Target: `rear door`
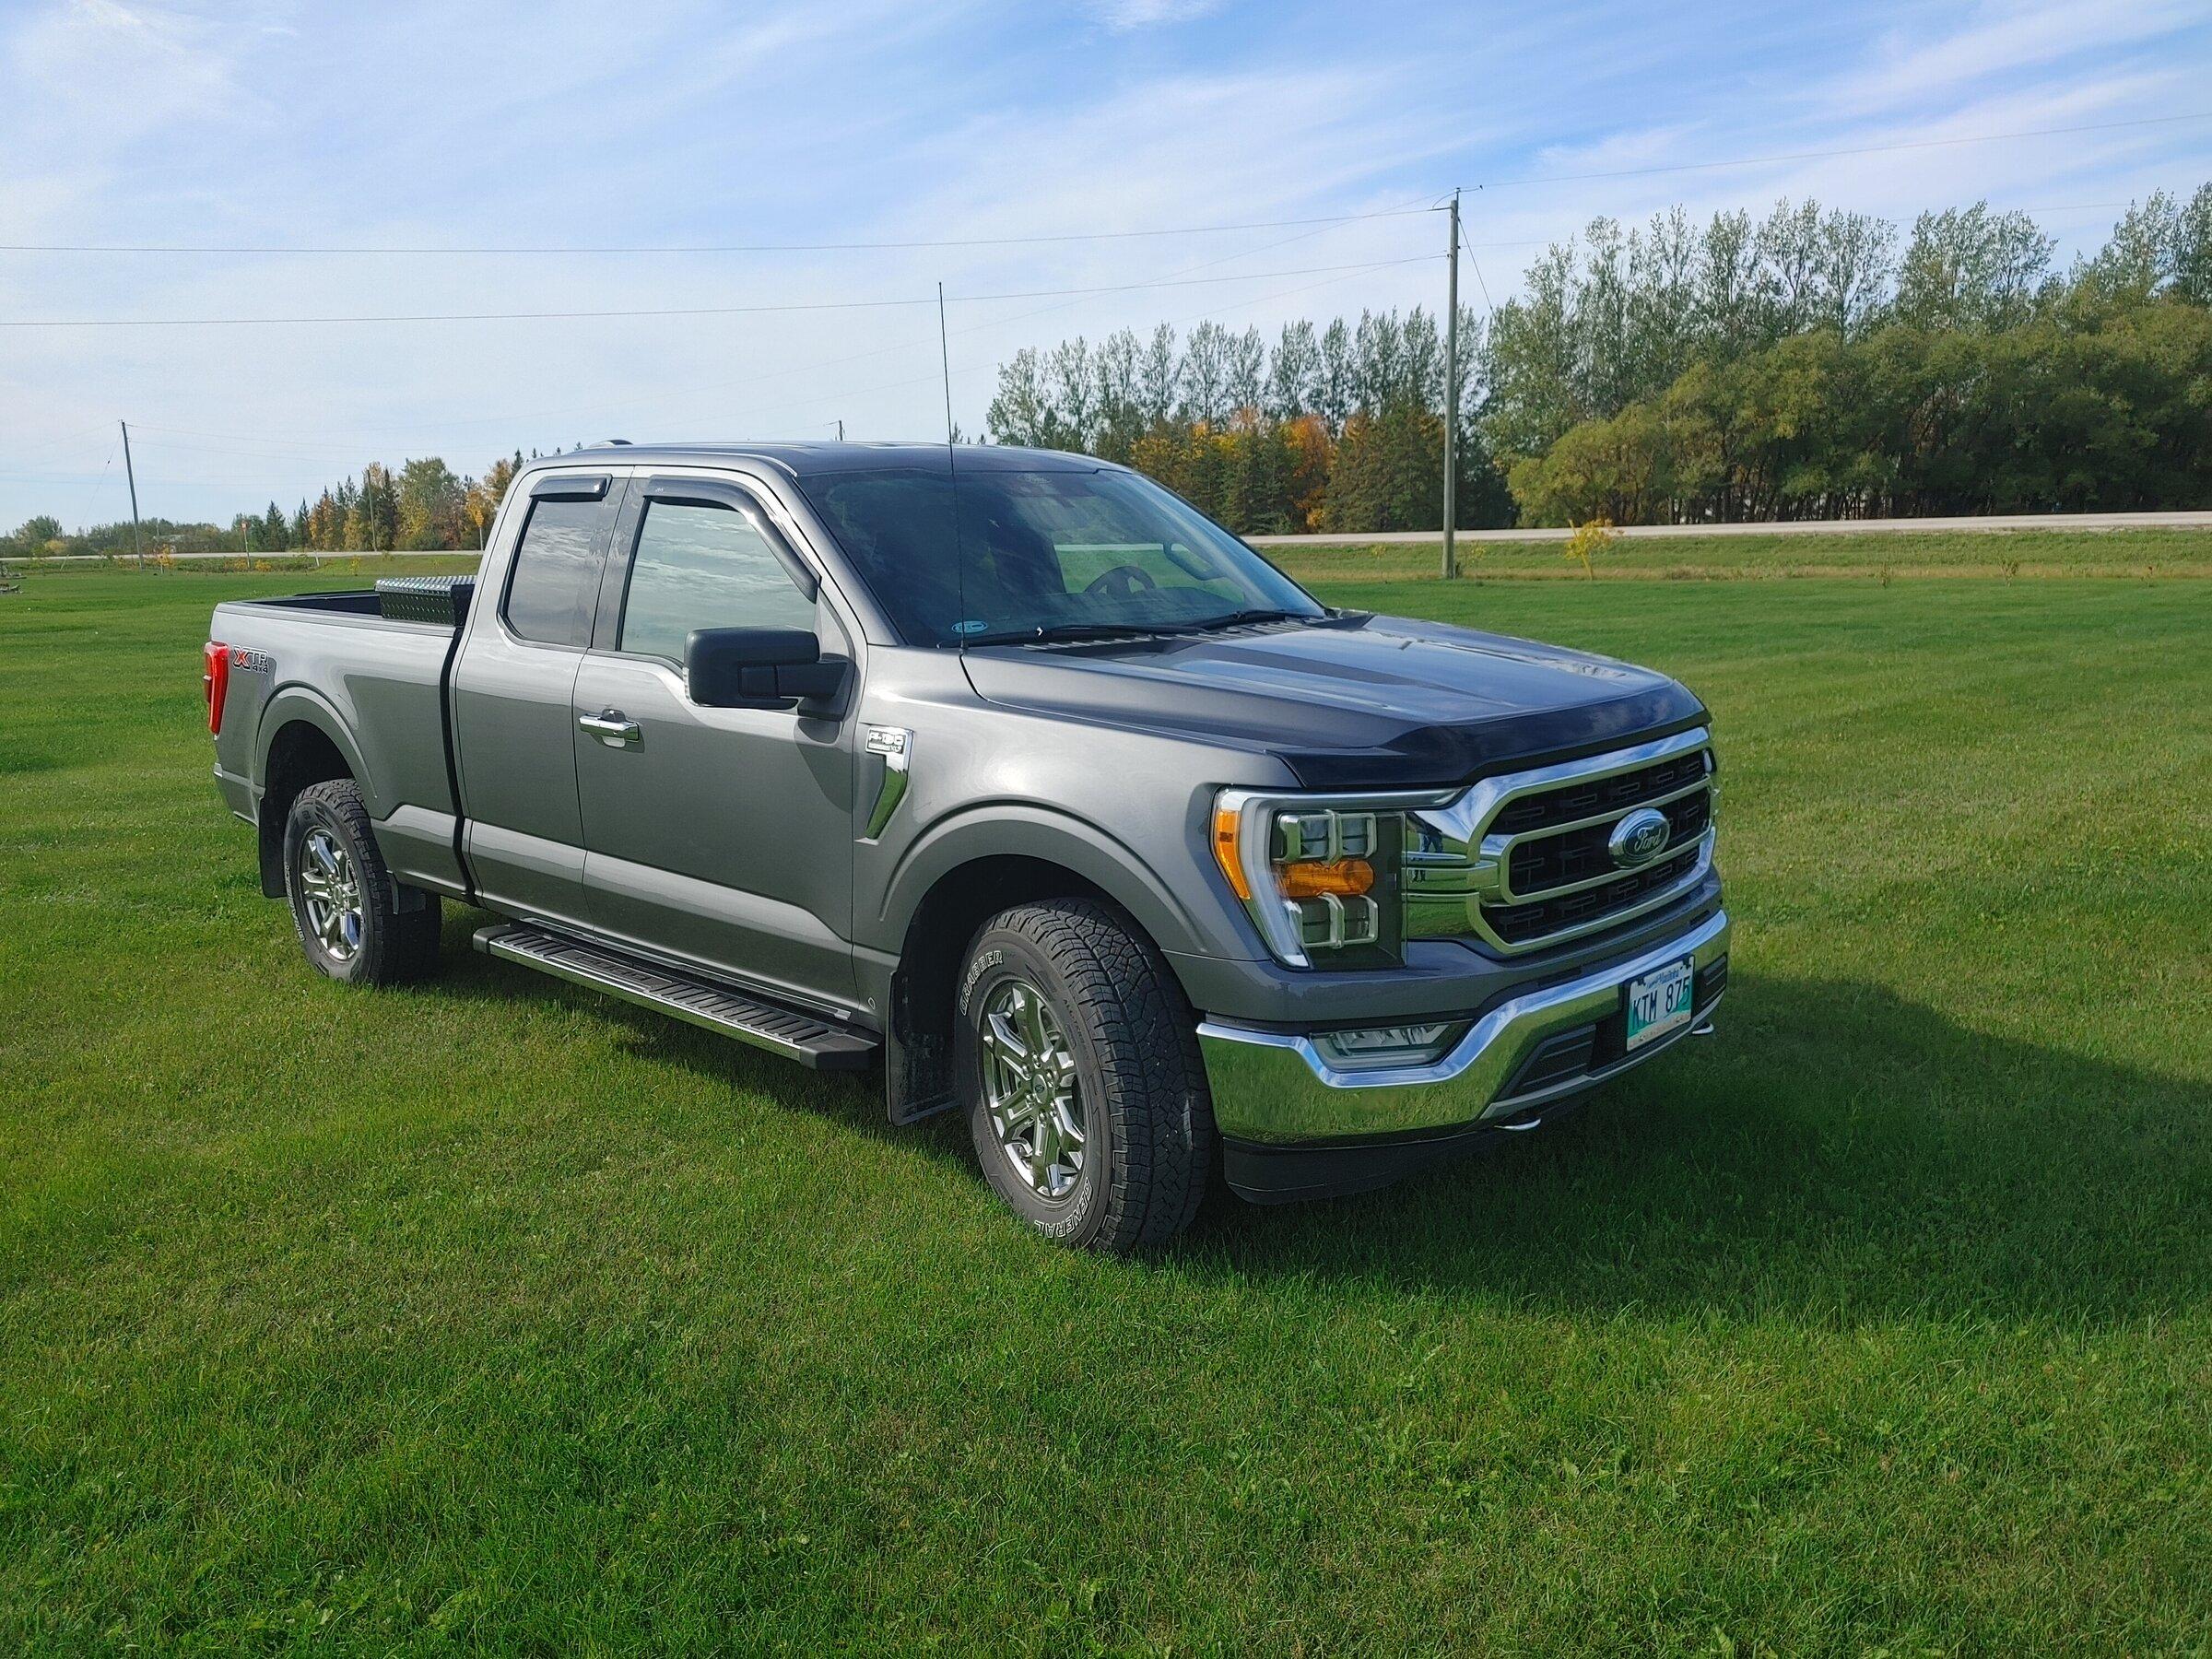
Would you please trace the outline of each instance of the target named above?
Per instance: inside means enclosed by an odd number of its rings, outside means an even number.
[[[848,1006],[857,997],[850,945],[856,677],[838,714],[695,706],[685,693],[684,644],[692,629],[721,627],[800,628],[817,632],[824,655],[855,656],[856,626],[843,617],[766,490],[735,476],[641,477],[622,516],[594,641],[574,685],[575,751],[591,919],[596,929],[634,947],[806,999]]]
[[[604,470],[535,475],[496,605],[481,597],[453,678],[453,722],[468,826],[467,848],[472,874],[485,900],[506,912],[577,926],[588,924],[582,881],[584,851],[574,766],[572,692],[593,629],[610,539],[628,480]]]

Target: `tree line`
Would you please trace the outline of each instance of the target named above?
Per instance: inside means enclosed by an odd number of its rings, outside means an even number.
[[[1678,208],[1634,229],[1603,218],[1529,266],[1522,293],[1485,318],[1462,312],[1463,375],[1456,411],[1462,524],[1682,522],[2196,506],[2212,497],[2212,184],[2184,200],[2161,193],[2130,207],[2102,249],[2062,273],[2053,269],[2053,242],[2029,216],[1980,205],[1920,216],[1908,237],[1880,218],[1783,202],[1761,219],[1735,211],[1696,225]],[[986,429],[993,440],[1081,450],[1140,467],[1244,532],[1434,528],[1440,524],[1446,388],[1438,320],[1420,309],[1285,326],[1275,340],[1204,323],[1180,343],[1169,326],[1019,353],[1002,368]]]
[[[2184,199],[2161,193],[2130,207],[2099,252],[2054,270],[2054,242],[2027,214],[1975,206],[1921,215],[1910,230],[1867,215],[1782,202],[1762,218],[1725,211],[1699,225],[1677,208],[1636,228],[1601,218],[1530,265],[1521,293],[1485,317],[1462,310],[1460,395],[1450,410],[1443,327],[1426,308],[1286,324],[1273,338],[1211,322],[1022,349],[1000,368],[984,429],[989,441],[1084,452],[1138,467],[1247,534],[1435,529],[1440,524],[1445,421],[1454,421],[1462,525],[1667,523],[2201,506],[2212,500],[2212,183]],[[221,526],[147,520],[148,550],[324,551],[478,547],[522,457],[519,452],[469,478],[435,457],[366,467],[287,513],[276,503]],[[128,521],[70,533],[43,514],[0,540],[0,554],[131,551]]]
[[[312,501],[302,499],[289,514],[273,500],[263,512],[236,513],[227,528],[213,523],[182,523],[163,518],[144,518],[135,535],[128,519],[66,532],[53,515],[36,515],[0,541],[0,555],[20,557],[81,554],[128,555],[142,545],[148,557],[168,553],[232,551],[247,556],[298,551],[471,550],[480,548],[512,478],[524,461],[520,451],[494,461],[480,477],[457,475],[439,457],[406,460],[396,470],[377,461],[324,489]]]

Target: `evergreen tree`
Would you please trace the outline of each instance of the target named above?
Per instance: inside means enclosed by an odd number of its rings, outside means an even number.
[[[1320,386],[1321,362],[1319,341],[1312,323],[1300,320],[1284,324],[1269,365],[1265,413],[1278,420],[1288,421],[1317,408]]]

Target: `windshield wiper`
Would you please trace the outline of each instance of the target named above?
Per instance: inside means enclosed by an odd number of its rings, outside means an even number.
[[[1251,608],[1230,613],[1190,625],[1195,629],[1208,630],[1245,624],[1290,620],[1307,621],[1319,619],[1307,614],[1274,608]]]
[[[1017,644],[1190,632],[1192,625],[1159,623],[1059,623],[1021,629],[1012,629],[964,636],[959,642],[965,645]]]
[[[966,636],[960,642],[965,645],[1015,644],[1147,636],[1173,636],[1205,632],[1240,624],[1284,620],[1313,620],[1304,613],[1268,608],[1252,608],[1209,618],[1180,621],[1109,623],[1096,622],[1075,622],[1042,625],[1029,629],[1012,629]]]

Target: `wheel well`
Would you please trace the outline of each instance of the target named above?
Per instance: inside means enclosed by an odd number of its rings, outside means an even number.
[[[318,727],[304,720],[295,720],[281,727],[270,747],[257,821],[258,856],[263,894],[272,898],[284,897],[283,839],[288,814],[299,794],[317,783],[353,776],[350,768],[335,743]]]
[[[888,1110],[893,1122],[907,1122],[947,1102],[953,1091],[952,1044],[957,983],[971,939],[985,921],[1012,906],[1050,899],[1084,897],[1112,906],[1140,932],[1109,893],[1077,872],[1041,858],[1005,854],[976,860],[944,874],[924,897],[908,925],[892,984],[887,1080]]]

